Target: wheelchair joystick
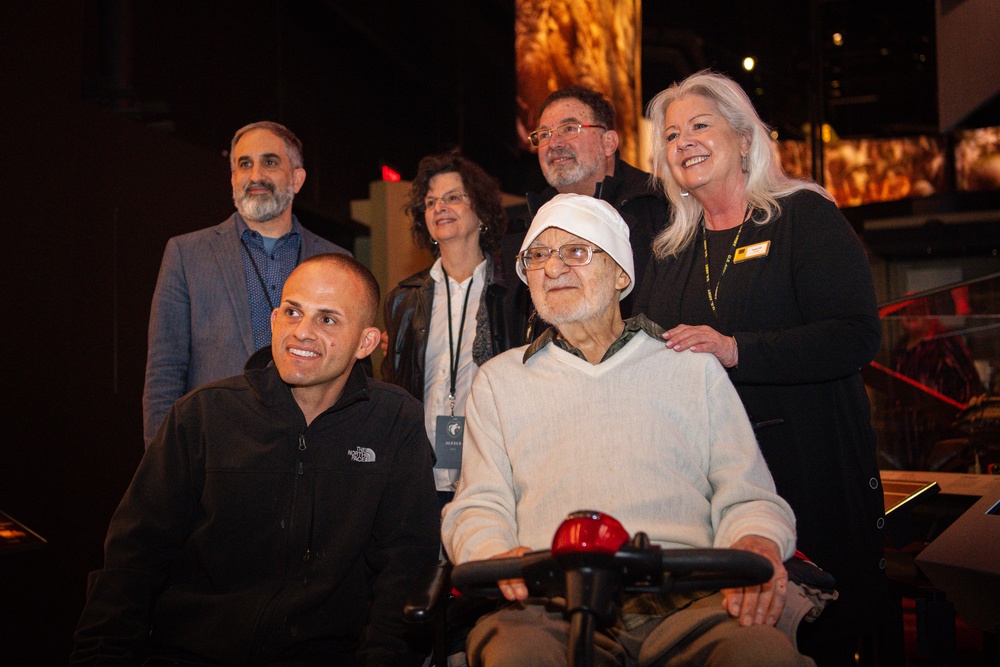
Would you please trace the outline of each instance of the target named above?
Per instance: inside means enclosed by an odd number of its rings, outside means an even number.
[[[597,511],[581,510],[572,513],[560,524],[553,539],[551,554],[556,557],[578,553],[594,553],[613,554],[630,539],[628,534],[620,522],[608,515]]]
[[[615,561],[615,554],[629,539],[628,533],[617,519],[596,511],[585,510],[572,513],[561,523],[554,536],[551,553],[565,571],[566,600],[567,604],[566,613],[570,622],[569,665],[593,665],[593,643],[591,639],[595,626],[605,627],[613,623],[617,613],[615,602],[621,589],[621,572]]]

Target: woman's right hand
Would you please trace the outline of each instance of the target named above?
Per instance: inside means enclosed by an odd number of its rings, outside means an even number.
[[[681,324],[663,333],[663,338],[666,342],[667,347],[680,352],[689,349],[693,352],[705,352],[713,354],[725,368],[735,367],[738,363],[738,349],[735,337],[722,335],[711,327],[704,325],[693,326]]]

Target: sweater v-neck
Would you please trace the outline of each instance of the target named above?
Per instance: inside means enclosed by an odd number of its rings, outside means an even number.
[[[624,347],[609,358],[597,364],[593,364],[553,344],[546,345],[543,352],[555,360],[592,377],[598,377],[612,370],[632,356],[641,345],[638,341],[649,338],[643,331],[639,331],[626,343]]]

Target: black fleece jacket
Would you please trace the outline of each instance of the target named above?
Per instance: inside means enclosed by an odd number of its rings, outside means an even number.
[[[201,386],[178,401],[158,431],[111,522],[105,546],[105,567],[91,574],[87,602],[76,633],[72,664],[139,664],[148,657],[171,657],[200,664],[253,665],[274,663],[352,665],[420,664],[420,655],[400,617],[404,598],[422,564],[437,559],[440,539],[438,512],[432,473],[432,451],[425,434],[421,405],[399,388],[368,378],[356,363],[340,400],[309,425],[271,362],[269,348],[250,357],[244,375]]]

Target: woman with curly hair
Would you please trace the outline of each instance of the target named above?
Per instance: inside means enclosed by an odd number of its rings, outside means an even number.
[[[386,355],[381,368],[383,379],[402,387],[424,403],[426,429],[438,459],[435,477],[441,504],[451,499],[459,472],[461,435],[464,430],[464,409],[475,372],[489,359],[513,346],[504,314],[506,291],[503,276],[494,254],[506,229],[506,216],[502,207],[500,185],[479,166],[457,152],[428,156],[420,161],[406,210],[413,220],[412,234],[418,246],[429,249],[437,257],[430,267],[401,281],[385,300],[384,320],[388,336]]]

